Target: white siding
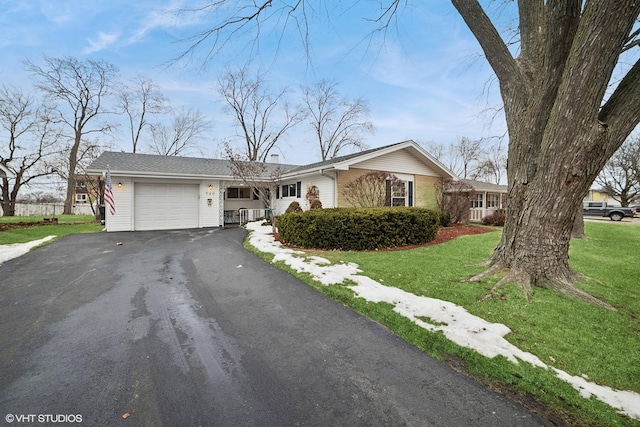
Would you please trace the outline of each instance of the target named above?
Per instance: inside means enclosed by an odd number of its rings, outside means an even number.
[[[383,156],[371,159],[352,165],[351,168],[375,170],[379,170],[398,174],[402,173],[414,175],[439,176],[436,172],[424,163],[404,150],[399,150]]]
[[[133,211],[132,207],[133,197],[133,184],[130,178],[124,177],[112,176],[113,189],[113,193],[116,211],[115,215],[110,215],[108,206],[105,207],[106,219],[106,225],[107,231],[129,231],[133,230]],[[122,183],[122,188],[118,188],[118,183]]]
[[[199,214],[200,222],[199,227],[215,227],[220,226],[220,216],[219,212],[221,208],[220,203],[220,196],[219,198],[220,186],[219,181],[202,181],[200,184],[200,216]],[[211,205],[207,202],[211,199]],[[211,186],[211,191],[208,187]]]
[[[134,179],[127,177],[112,176],[113,190],[116,207],[116,214],[112,216],[107,212],[106,227],[108,231],[132,231],[136,229],[135,222],[135,202],[134,195],[136,186],[161,185],[171,184],[176,185],[188,185],[198,193],[192,196],[198,198],[196,205],[192,206],[193,212],[175,214],[186,220],[189,227],[215,227],[220,226],[220,208],[220,183],[216,180],[179,180],[157,179]],[[171,200],[160,200],[163,208],[173,206]],[[117,188],[117,183],[123,183],[122,189]],[[197,220],[189,222],[188,216]],[[208,199],[211,199],[211,205],[208,204]],[[210,184],[212,188],[209,190]]]
[[[309,208],[308,203],[305,197],[307,192],[308,188],[314,185],[318,187],[319,191],[319,197],[322,204],[323,208],[331,208],[335,207],[334,195],[335,193],[335,185],[334,180],[326,176],[318,174],[308,176],[295,180],[288,180],[280,182],[280,196],[282,196],[282,185],[295,184],[299,181],[301,182],[301,196],[298,198],[297,196],[280,198],[276,201],[274,209],[277,215],[284,213],[292,201],[297,201],[304,211]]]

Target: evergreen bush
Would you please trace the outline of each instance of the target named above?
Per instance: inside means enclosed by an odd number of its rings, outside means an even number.
[[[278,233],[281,241],[296,246],[332,250],[371,250],[424,244],[434,239],[440,224],[440,216],[438,212],[422,208],[386,207],[384,208],[347,208],[317,209],[296,213],[285,213],[278,218]]]

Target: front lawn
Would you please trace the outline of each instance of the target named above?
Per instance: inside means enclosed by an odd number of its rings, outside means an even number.
[[[98,232],[102,230],[104,226],[94,220],[93,216],[87,215],[58,215],[58,224],[43,224],[43,216],[15,217],[0,217],[0,244],[24,243],[35,240],[41,239],[50,235],[54,235],[60,237],[70,234],[93,232]]]
[[[533,354],[549,366],[613,389],[640,392],[640,273],[636,257],[640,250],[640,226],[603,222],[586,222],[587,239],[572,241],[570,255],[571,266],[589,278],[578,283],[579,287],[617,307],[617,312],[569,298],[552,291],[536,289],[532,298],[527,300],[520,290],[510,285],[501,286],[492,298],[479,301],[500,278],[494,277],[477,284],[465,282],[467,278],[482,271],[481,263],[489,257],[500,238],[500,232],[461,237],[443,244],[402,251],[374,252],[306,251],[308,255],[318,255],[335,263],[354,262],[369,277],[384,285],[398,288],[416,295],[449,301],[461,306],[471,313],[490,322],[504,324],[512,330],[505,339],[522,350]],[[324,286],[312,280],[309,275],[294,273],[326,295],[383,324],[427,353],[454,366],[493,388],[511,394],[515,392],[515,398],[532,407],[532,399],[551,409],[554,415],[572,423],[592,426],[629,425],[640,426],[640,422],[618,414],[613,408],[593,398],[585,399],[569,384],[559,379],[552,371],[534,367],[524,362],[515,364],[502,357],[487,358],[472,350],[458,346],[445,338],[441,332],[429,332],[394,311],[388,303],[372,303],[356,297],[347,284]],[[291,272],[281,261],[278,266]],[[271,260],[273,256],[262,254],[266,259]]]

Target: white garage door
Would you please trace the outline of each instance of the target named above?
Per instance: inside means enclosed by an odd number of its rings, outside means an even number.
[[[134,230],[160,230],[194,228],[198,228],[198,203],[199,189],[198,185],[180,184],[163,184],[135,183],[134,198]]]

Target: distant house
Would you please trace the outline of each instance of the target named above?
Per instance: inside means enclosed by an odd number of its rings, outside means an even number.
[[[163,156],[105,151],[86,171],[93,175],[101,175],[110,169],[116,211],[114,215],[107,213],[106,231],[125,231],[214,227],[239,221],[243,212],[263,211],[265,207],[251,188],[234,178],[228,160]],[[342,192],[348,183],[371,171],[383,171],[395,175],[400,181],[389,200],[396,206],[416,206],[436,208],[436,187],[445,179],[458,178],[412,140],[394,144],[307,165],[288,165],[271,162],[266,166],[281,169],[281,177],[272,206],[275,215],[283,213],[292,201],[298,201],[303,209],[308,209],[305,196],[310,191],[314,192],[325,208],[349,206]]]
[[[77,175],[76,178],[76,186],[75,186],[73,199],[75,205],[89,204],[99,200],[103,185],[101,176],[97,176]]]
[[[469,220],[472,222],[481,222],[483,218],[489,216],[499,209],[505,209],[506,205],[508,190],[507,186],[472,180],[464,179],[459,180],[473,189],[473,194],[470,195],[470,203]]]
[[[582,201],[605,202],[611,206],[615,206],[620,207],[620,202],[614,199],[605,191],[601,189],[590,189],[587,195]]]

